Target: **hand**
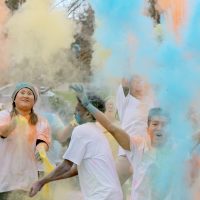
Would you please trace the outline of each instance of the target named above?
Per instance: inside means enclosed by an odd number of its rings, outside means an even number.
[[[121,84],[122,82],[122,87],[126,87],[129,88],[130,86],[130,80],[126,78],[123,78]]]
[[[35,155],[36,160],[38,161],[42,161],[42,157],[40,156],[40,152],[36,150]]]
[[[29,192],[29,197],[32,197],[36,195],[42,188],[44,184],[43,184],[39,181],[38,181],[34,183]]]
[[[44,147],[43,146],[41,142],[38,146],[37,144],[35,155],[36,160],[41,161],[46,157],[46,152]]]
[[[86,94],[82,85],[80,84],[72,84],[74,85],[70,85],[70,88],[74,90],[76,94],[76,95],[81,102],[81,104],[85,107],[87,107],[90,102]]]

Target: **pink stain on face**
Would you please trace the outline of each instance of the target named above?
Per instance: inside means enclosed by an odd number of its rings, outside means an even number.
[[[0,60],[1,60],[0,64],[0,68],[1,70],[6,68],[8,65],[8,45],[7,34],[5,28],[6,22],[8,21],[10,14],[9,10],[5,4],[5,1],[0,1]]]

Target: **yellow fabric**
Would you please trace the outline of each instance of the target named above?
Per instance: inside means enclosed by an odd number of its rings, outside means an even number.
[[[110,145],[114,159],[118,156],[118,150],[119,146],[117,142],[114,138],[102,125],[97,122],[97,124],[103,131]]]
[[[116,158],[118,154],[118,148],[119,146],[117,142],[110,133],[106,130],[104,132],[107,139],[108,139],[112,152],[114,158]]]
[[[48,159],[48,158],[44,149],[42,150],[40,150],[39,153],[41,158],[43,162],[44,169],[45,175],[49,174],[54,168],[54,167],[50,162]],[[42,190],[41,194],[42,198],[42,199],[47,200],[47,199],[49,200],[53,200],[53,192],[51,188],[47,183]]]

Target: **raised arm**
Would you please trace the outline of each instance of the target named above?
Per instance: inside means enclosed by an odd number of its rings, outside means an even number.
[[[86,95],[82,86],[80,85],[74,85],[70,87],[75,91],[77,96],[80,100],[82,104],[95,118],[103,127],[107,129],[109,133],[111,133],[113,137],[114,137],[121,147],[125,149],[126,150],[130,150],[130,138],[128,134],[122,129],[118,127],[109,120],[105,115],[105,114],[100,111],[90,103]]]
[[[127,96],[130,91],[130,81],[128,79],[124,78],[123,77],[121,84],[123,89],[124,95],[125,96]]]

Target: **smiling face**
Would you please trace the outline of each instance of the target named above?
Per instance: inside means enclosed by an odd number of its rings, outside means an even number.
[[[35,102],[35,100],[33,92],[28,88],[22,88],[17,94],[15,98],[15,105],[18,110],[28,111],[32,109]]]
[[[166,141],[167,140],[166,127],[167,120],[165,116],[155,115],[156,116],[152,116],[149,122],[147,130],[149,135],[151,139],[151,142],[152,146],[157,147],[162,146]]]

